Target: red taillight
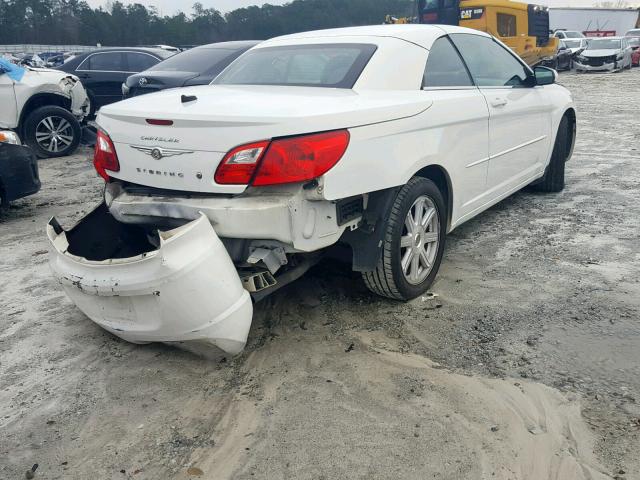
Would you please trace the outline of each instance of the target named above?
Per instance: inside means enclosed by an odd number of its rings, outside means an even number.
[[[255,171],[259,161],[269,144],[267,140],[237,147],[227,153],[218,167],[215,174],[215,181],[219,184],[233,184],[244,185],[249,183]]]
[[[106,170],[116,172],[120,171],[120,167],[114,145],[109,136],[101,130],[98,130],[95,147],[94,156],[94,167],[99,175],[106,180],[109,180],[109,176]]]
[[[279,139],[269,142],[260,142],[237,147],[227,154],[216,171],[215,180],[217,184],[246,184],[251,183],[257,186],[264,186],[308,181],[318,177],[330,170],[343,156],[349,144],[350,136],[347,130],[336,131]]]

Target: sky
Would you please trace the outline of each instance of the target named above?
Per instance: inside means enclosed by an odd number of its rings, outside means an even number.
[[[124,3],[140,3],[149,6],[155,6],[162,15],[171,15],[181,10],[189,13],[193,4],[197,0],[120,0]],[[252,0],[199,0],[205,8],[214,8],[224,13],[237,8],[252,5],[261,5],[264,3],[268,3],[276,5],[286,3],[291,0],[269,0],[268,2]],[[598,0],[538,0],[534,3],[542,4],[554,7],[578,7],[593,6]],[[88,3],[94,7],[100,6],[105,4],[107,0],[88,0]],[[635,1],[629,1],[628,4],[635,4]]]

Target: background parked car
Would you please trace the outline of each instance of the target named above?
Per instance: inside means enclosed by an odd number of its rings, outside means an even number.
[[[37,160],[34,154],[30,148],[20,144],[20,140],[17,134],[11,131],[4,131],[0,130],[0,213],[7,208],[10,202],[36,193],[40,190],[41,184],[39,177]]]
[[[558,51],[553,57],[549,57],[543,60],[543,65],[548,66],[557,70],[571,70],[573,67],[573,54],[570,48],[566,45],[564,40],[560,40],[559,45]]]
[[[631,59],[632,49],[626,37],[604,37],[590,39],[587,47],[581,54],[576,57],[575,62],[576,71],[580,72],[591,71],[618,71],[631,67],[632,60]]]
[[[130,76],[122,86],[122,94],[126,98],[169,88],[209,84],[220,72],[243,53],[259,43],[259,41],[238,41],[234,42],[223,42],[201,46],[183,52],[165,60],[138,74]]]
[[[158,44],[160,45],[152,45],[144,46],[148,48],[161,49],[171,52],[175,53],[179,53],[181,51],[180,48],[168,45]]]
[[[40,158],[70,155],[78,146],[81,136],[80,122],[84,119],[88,111],[88,100],[85,90],[77,77],[57,70],[39,69],[15,65],[0,58],[0,128],[15,130]]]
[[[577,31],[563,30],[558,30],[554,32],[554,36],[561,39],[576,39],[585,38],[585,35],[581,32]]]
[[[628,31],[625,35],[627,38],[630,46],[632,50],[632,66],[636,67],[640,65],[640,29],[633,29]]]
[[[585,37],[580,39],[566,39],[562,40],[568,49],[569,48],[573,56],[579,54],[588,47],[588,41]]]
[[[636,67],[640,66],[640,37],[633,37],[628,40],[630,46],[632,50],[632,66]]]
[[[140,48],[107,48],[93,51],[79,55],[58,68],[62,71],[75,74],[81,80],[87,91],[90,101],[90,115],[94,114],[100,107],[118,101],[122,99],[122,84],[130,74],[143,71],[172,56],[174,53],[162,49]]]
[[[640,38],[640,28],[636,28],[638,29],[633,29],[628,31],[625,35],[627,37],[636,37]]]

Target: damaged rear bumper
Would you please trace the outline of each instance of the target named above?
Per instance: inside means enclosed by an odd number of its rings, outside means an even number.
[[[105,205],[102,204],[70,230],[64,231],[53,217],[48,225],[47,232],[51,244],[50,263],[53,273],[73,302],[94,322],[117,336],[134,343],[204,341],[214,345],[231,354],[239,353],[245,346],[251,324],[253,309],[249,293],[245,290],[228,253],[208,220],[204,215],[176,229],[158,233],[159,244],[156,248],[142,229],[121,224],[111,217]]]

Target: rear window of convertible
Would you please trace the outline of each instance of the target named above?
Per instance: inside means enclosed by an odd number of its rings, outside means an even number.
[[[374,44],[315,44],[258,48],[249,51],[234,62],[214,80],[213,84],[238,85],[262,85],[307,86],[351,89],[354,85],[377,48]]]

